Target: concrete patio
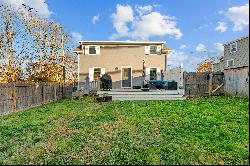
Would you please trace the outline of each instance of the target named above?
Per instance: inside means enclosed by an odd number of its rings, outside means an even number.
[[[186,99],[183,94],[179,94],[177,90],[157,90],[143,91],[139,89],[114,89],[110,91],[97,91],[97,94],[101,96],[103,95],[107,95],[112,96],[112,100],[182,100]]]

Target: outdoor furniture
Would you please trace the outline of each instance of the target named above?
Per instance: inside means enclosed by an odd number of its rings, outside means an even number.
[[[149,91],[149,81],[145,80],[144,79],[143,84],[141,90],[144,91]]]
[[[106,74],[104,74],[100,79],[101,83],[101,87],[99,87],[103,90],[109,90],[109,92],[111,88],[112,90],[112,80],[110,75]]]
[[[168,90],[177,90],[177,82],[175,81],[170,81],[172,82],[168,82],[167,87]]]
[[[141,89],[141,86],[133,86],[133,89]]]
[[[168,85],[167,81],[159,80],[150,80],[149,83],[150,84],[154,86],[158,89],[167,89],[167,85]]]

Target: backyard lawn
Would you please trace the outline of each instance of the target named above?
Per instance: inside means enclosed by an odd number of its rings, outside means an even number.
[[[172,164],[249,164],[249,113],[248,98],[242,98],[212,97],[210,98],[199,98],[177,101],[116,101],[108,103],[94,103],[92,98],[87,98],[80,100],[73,100],[67,99],[58,101],[21,112],[14,113],[0,117],[0,165],[7,164]]]

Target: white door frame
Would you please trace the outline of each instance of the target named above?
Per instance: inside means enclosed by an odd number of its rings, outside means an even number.
[[[101,70],[101,67],[93,67],[93,81],[94,79],[94,69],[99,69],[100,68]]]
[[[132,72],[132,66],[121,66],[121,88],[132,88],[132,77],[133,79]],[[123,69],[122,71],[123,68],[131,68],[131,87],[122,87],[122,73]]]
[[[156,69],[156,73],[157,75],[157,71],[158,67],[151,67],[153,66],[147,68],[149,68],[149,81],[150,79],[150,75],[151,77],[150,73],[151,69]]]

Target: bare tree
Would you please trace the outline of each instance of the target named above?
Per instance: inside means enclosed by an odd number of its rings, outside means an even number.
[[[1,9],[0,14],[0,65],[3,69],[3,75],[5,82],[14,82],[22,80],[22,78],[27,78],[28,81],[41,82],[62,82],[65,80],[68,82],[74,82],[77,77],[76,71],[77,67],[75,62],[77,57],[73,53],[71,39],[70,35],[66,32],[60,24],[55,21],[44,18],[25,4],[17,10],[6,4],[0,6]],[[63,68],[66,72],[64,79]]]
[[[75,77],[71,77],[76,70],[75,58],[72,53],[72,47],[73,47],[70,43],[70,36],[67,34],[59,23],[45,19],[39,16],[35,18],[33,14],[32,18],[34,23],[35,24],[28,28],[31,29],[29,32],[33,38],[35,46],[35,53],[36,53],[34,57],[32,57],[33,61],[28,65],[30,66],[29,71],[31,72],[29,80],[38,81],[44,81],[63,82],[64,78],[63,77],[63,72],[64,66],[67,73],[64,80],[69,81],[73,81]]]
[[[22,77],[22,65],[25,58],[24,56],[26,51],[25,42],[20,42],[20,39],[24,38],[25,36],[19,25],[20,25],[19,18],[17,12],[10,6],[5,4],[1,4],[3,5],[0,5],[0,25],[1,23],[0,30],[0,66],[2,67],[3,81],[6,82],[13,82],[20,81]]]

